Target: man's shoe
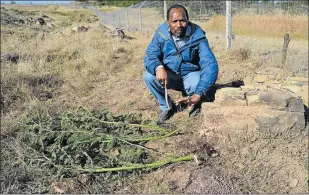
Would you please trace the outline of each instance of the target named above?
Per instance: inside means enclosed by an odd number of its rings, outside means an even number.
[[[194,117],[198,116],[201,112],[201,102],[197,103],[196,105],[194,105],[192,109],[189,113],[189,117]]]
[[[173,102],[172,104],[172,108],[169,110],[161,110],[161,113],[160,111],[158,119],[157,124],[161,124],[163,123],[174,115],[175,112],[177,112],[177,109],[175,104]]]

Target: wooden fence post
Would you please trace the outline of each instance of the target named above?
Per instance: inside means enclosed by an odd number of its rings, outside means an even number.
[[[285,34],[284,37],[284,41],[282,55],[282,66],[284,67],[286,62],[286,58],[287,50],[290,40],[290,38],[289,34]]]

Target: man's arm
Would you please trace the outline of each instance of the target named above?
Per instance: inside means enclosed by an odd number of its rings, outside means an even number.
[[[200,101],[202,96],[205,95],[208,90],[209,90],[210,86],[214,84],[217,78],[218,72],[218,65],[215,57],[209,46],[207,39],[206,39],[199,44],[199,58],[200,58],[199,62],[201,69],[200,81],[197,85],[195,92],[191,97],[183,97],[176,101],[176,103],[179,103],[184,102],[189,105],[189,110],[193,108],[191,107],[196,104]]]
[[[152,40],[146,50],[146,55],[144,58],[144,65],[147,71],[152,74],[155,75],[157,67],[158,69],[160,65],[163,67],[163,63],[162,62],[163,58],[162,53],[159,42],[158,42],[156,34],[155,34]]]
[[[156,34],[153,38],[146,51],[146,55],[144,58],[144,63],[145,67],[150,74],[156,75],[156,79],[163,85],[165,86],[167,83],[167,73],[162,64],[162,57],[163,59],[161,48],[159,43],[157,39],[156,38]]]
[[[208,90],[209,90],[210,86],[214,84],[216,82],[218,73],[218,66],[217,61],[214,55],[209,46],[208,41],[207,39],[206,39],[199,44],[199,55],[200,61],[199,59],[199,64],[201,68],[201,73],[200,80],[196,88],[195,93],[196,94],[200,96],[205,95]]]

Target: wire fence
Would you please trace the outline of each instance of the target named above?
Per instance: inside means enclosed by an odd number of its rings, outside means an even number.
[[[252,53],[256,53],[258,60],[258,66],[264,67],[266,72],[268,65],[276,67],[282,68],[283,66],[293,74],[300,76],[306,76],[308,69],[308,47],[303,46],[295,48],[290,47],[287,53],[286,62],[282,62],[282,42],[277,39],[275,43],[270,41],[269,45],[265,44],[262,39],[258,41],[259,35],[270,35],[281,36],[289,33],[294,41],[298,35],[302,40],[307,40],[308,25],[304,25],[308,20],[303,18],[308,18],[308,1],[249,1],[231,1],[233,34],[231,36],[226,36],[225,18],[226,10],[226,1],[208,1],[200,0],[198,1],[167,1],[167,8],[173,4],[182,4],[188,9],[190,20],[206,28],[208,33],[213,31],[212,47],[220,48],[224,47],[226,38],[231,37],[233,44],[234,51],[239,51],[237,55],[240,55],[241,59],[246,59]],[[164,1],[143,1],[142,3],[129,6],[110,13],[104,13],[99,6],[93,6],[85,4],[75,5],[66,5],[75,8],[85,8],[90,9],[99,17],[102,24],[110,28],[122,28],[125,32],[134,31],[146,32],[152,34],[157,27],[165,20],[164,15]]]
[[[123,8],[111,13],[103,13],[98,6],[94,6],[87,4],[75,4],[65,5],[74,8],[87,8],[92,10],[100,19],[102,24],[115,28],[120,28],[129,31],[151,31],[156,29],[164,20],[164,1],[143,1],[143,2]],[[232,15],[239,13],[263,14],[279,12],[283,14],[308,14],[308,1],[266,1],[246,0],[232,1]],[[206,1],[202,0],[196,1],[179,1],[176,0],[172,1],[167,1],[167,8],[173,4],[179,4],[183,5],[188,9],[190,20],[205,22],[209,20],[211,16],[217,14],[225,15],[226,5],[226,1]]]

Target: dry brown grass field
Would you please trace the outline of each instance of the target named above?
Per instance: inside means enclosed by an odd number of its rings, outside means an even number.
[[[307,15],[294,15],[284,14],[279,12],[274,14],[264,14],[262,15],[246,13],[247,14],[241,13],[233,15],[233,19],[232,30],[235,34],[244,34],[244,35],[248,34],[256,36],[265,36],[269,35],[274,36],[283,37],[285,33],[289,33],[295,39],[308,40],[308,29],[306,24],[308,23],[308,19]],[[219,15],[214,15],[206,25],[206,29],[217,30],[224,31],[225,27],[225,16]]]
[[[54,29],[49,29],[39,25],[16,25],[11,22],[7,24],[1,23],[1,180],[1,193],[60,193],[51,187],[57,182],[66,193],[193,193],[187,187],[201,169],[191,161],[171,165],[150,171],[146,170],[126,175],[122,173],[104,174],[81,174],[71,178],[48,178],[39,167],[26,165],[24,161],[28,154],[16,135],[24,130],[19,126],[27,113],[36,113],[40,116],[48,115],[52,116],[79,107],[94,109],[107,108],[117,115],[140,112],[145,120],[157,120],[158,106],[144,84],[142,77],[144,69],[143,57],[154,32],[132,32],[127,34],[135,38],[121,40],[97,21],[90,11],[69,9],[59,6],[32,6],[2,5],[1,12],[16,14],[12,9],[21,10],[23,15],[32,11],[35,17],[45,14],[53,19]],[[231,184],[234,193],[308,193],[308,130],[302,129],[297,132],[291,132],[276,138],[268,137],[262,133],[228,129],[224,132],[209,134],[201,116],[188,119],[186,111],[175,115],[169,122],[180,130],[181,134],[162,140],[150,142],[148,146],[169,153],[186,154],[206,141],[217,147],[221,155],[216,158],[209,158],[203,170],[208,173],[212,173],[217,177],[228,179]],[[220,69],[218,84],[225,84],[261,73],[275,73],[279,82],[291,77],[308,77],[308,16],[289,16],[282,20],[282,15],[259,16],[255,15],[236,15],[233,19],[233,30],[235,34],[231,52],[225,52],[224,18],[216,16],[207,23],[198,23],[204,28],[211,47],[218,61]],[[290,33],[291,37],[286,64],[282,66],[281,57],[284,33]],[[70,30],[78,25],[91,26],[87,32],[76,33]],[[2,54],[17,54],[20,59],[16,62],[2,58]],[[80,183],[79,177],[93,178],[89,184]],[[212,193],[225,193],[213,183]],[[180,93],[171,91],[173,98],[181,97]],[[113,182],[112,178],[121,175],[123,178]]]

